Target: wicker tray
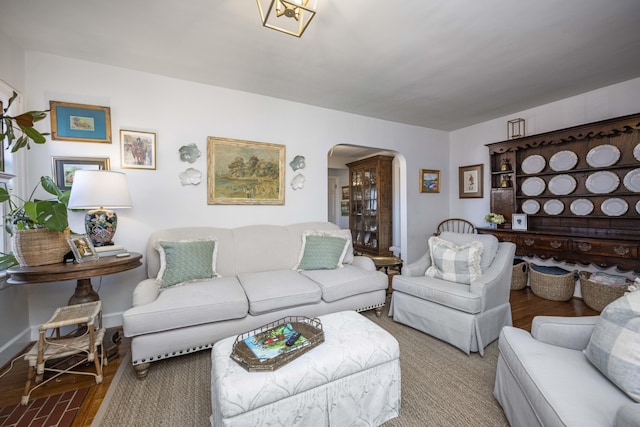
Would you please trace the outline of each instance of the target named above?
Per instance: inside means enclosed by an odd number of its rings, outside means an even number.
[[[627,289],[628,283],[624,285],[608,285],[595,282],[589,280],[590,273],[584,271],[579,272],[582,297],[586,305],[595,310],[600,312],[610,303],[622,296],[623,296]]]
[[[528,280],[528,273],[529,267],[526,261],[518,259],[514,259],[513,270],[512,275],[511,286],[511,290],[519,290],[523,289],[527,286]]]
[[[253,372],[257,372],[274,371],[291,361],[299,357],[313,348],[324,342],[324,335],[321,321],[317,318],[310,318],[302,316],[289,316],[270,323],[256,329],[243,333],[236,338],[230,357],[248,371]],[[308,340],[304,346],[299,346],[283,352],[275,357],[261,361],[245,343],[245,339],[254,336],[267,333],[272,330],[288,323],[291,323],[295,330]]]
[[[548,274],[535,270],[535,264],[529,264],[530,285],[531,289],[535,295],[545,299],[556,301],[567,301],[572,298],[575,290],[575,275],[576,271],[570,271],[565,274]]]

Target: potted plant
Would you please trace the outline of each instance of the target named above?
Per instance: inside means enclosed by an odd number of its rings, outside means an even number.
[[[11,148],[11,152],[15,152],[24,147],[30,149],[29,140],[41,145],[46,142],[45,135],[49,135],[49,133],[41,133],[33,127],[34,123],[45,118],[48,110],[42,111],[31,111],[23,113],[15,117],[8,115],[8,111],[18,94],[14,91],[6,107],[0,111],[0,142],[6,137],[7,143],[7,149]]]
[[[68,216],[67,209],[70,191],[66,190],[60,190],[50,177],[43,176],[27,200],[23,200],[8,191],[6,187],[0,189],[0,203],[8,202],[9,206],[8,212],[5,216],[5,229],[12,237],[13,255],[21,266],[31,266],[51,264],[61,262],[69,249],[66,239],[68,232]],[[48,199],[39,199],[33,198],[39,185],[46,191],[46,192],[56,197]],[[11,261],[11,254],[4,254],[0,259],[0,264]]]

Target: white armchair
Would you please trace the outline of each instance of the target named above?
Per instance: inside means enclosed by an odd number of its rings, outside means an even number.
[[[511,279],[515,245],[507,242],[500,242],[492,235],[467,234],[444,232],[438,237],[431,237],[449,242],[458,247],[463,247],[474,242],[480,242],[482,246],[479,274],[472,274],[467,283],[460,283],[429,276],[424,274],[433,264],[430,250],[417,261],[402,268],[401,275],[394,275],[392,284],[393,291],[389,314],[397,322],[405,324],[458,347],[466,353],[477,352],[483,355],[485,346],[497,339],[503,326],[512,324],[511,309],[509,302]],[[454,262],[445,262],[450,268]]]

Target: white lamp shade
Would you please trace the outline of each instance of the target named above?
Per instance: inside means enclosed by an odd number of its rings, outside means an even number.
[[[132,208],[132,203],[125,174],[120,172],[99,170],[78,170],[74,173],[68,208],[73,209],[94,209],[100,207],[113,209],[118,208]]]

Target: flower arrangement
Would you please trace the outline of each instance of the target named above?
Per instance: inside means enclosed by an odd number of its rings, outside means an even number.
[[[503,215],[494,213],[487,213],[489,214],[485,215],[484,220],[489,223],[496,224],[502,224],[506,221]]]

